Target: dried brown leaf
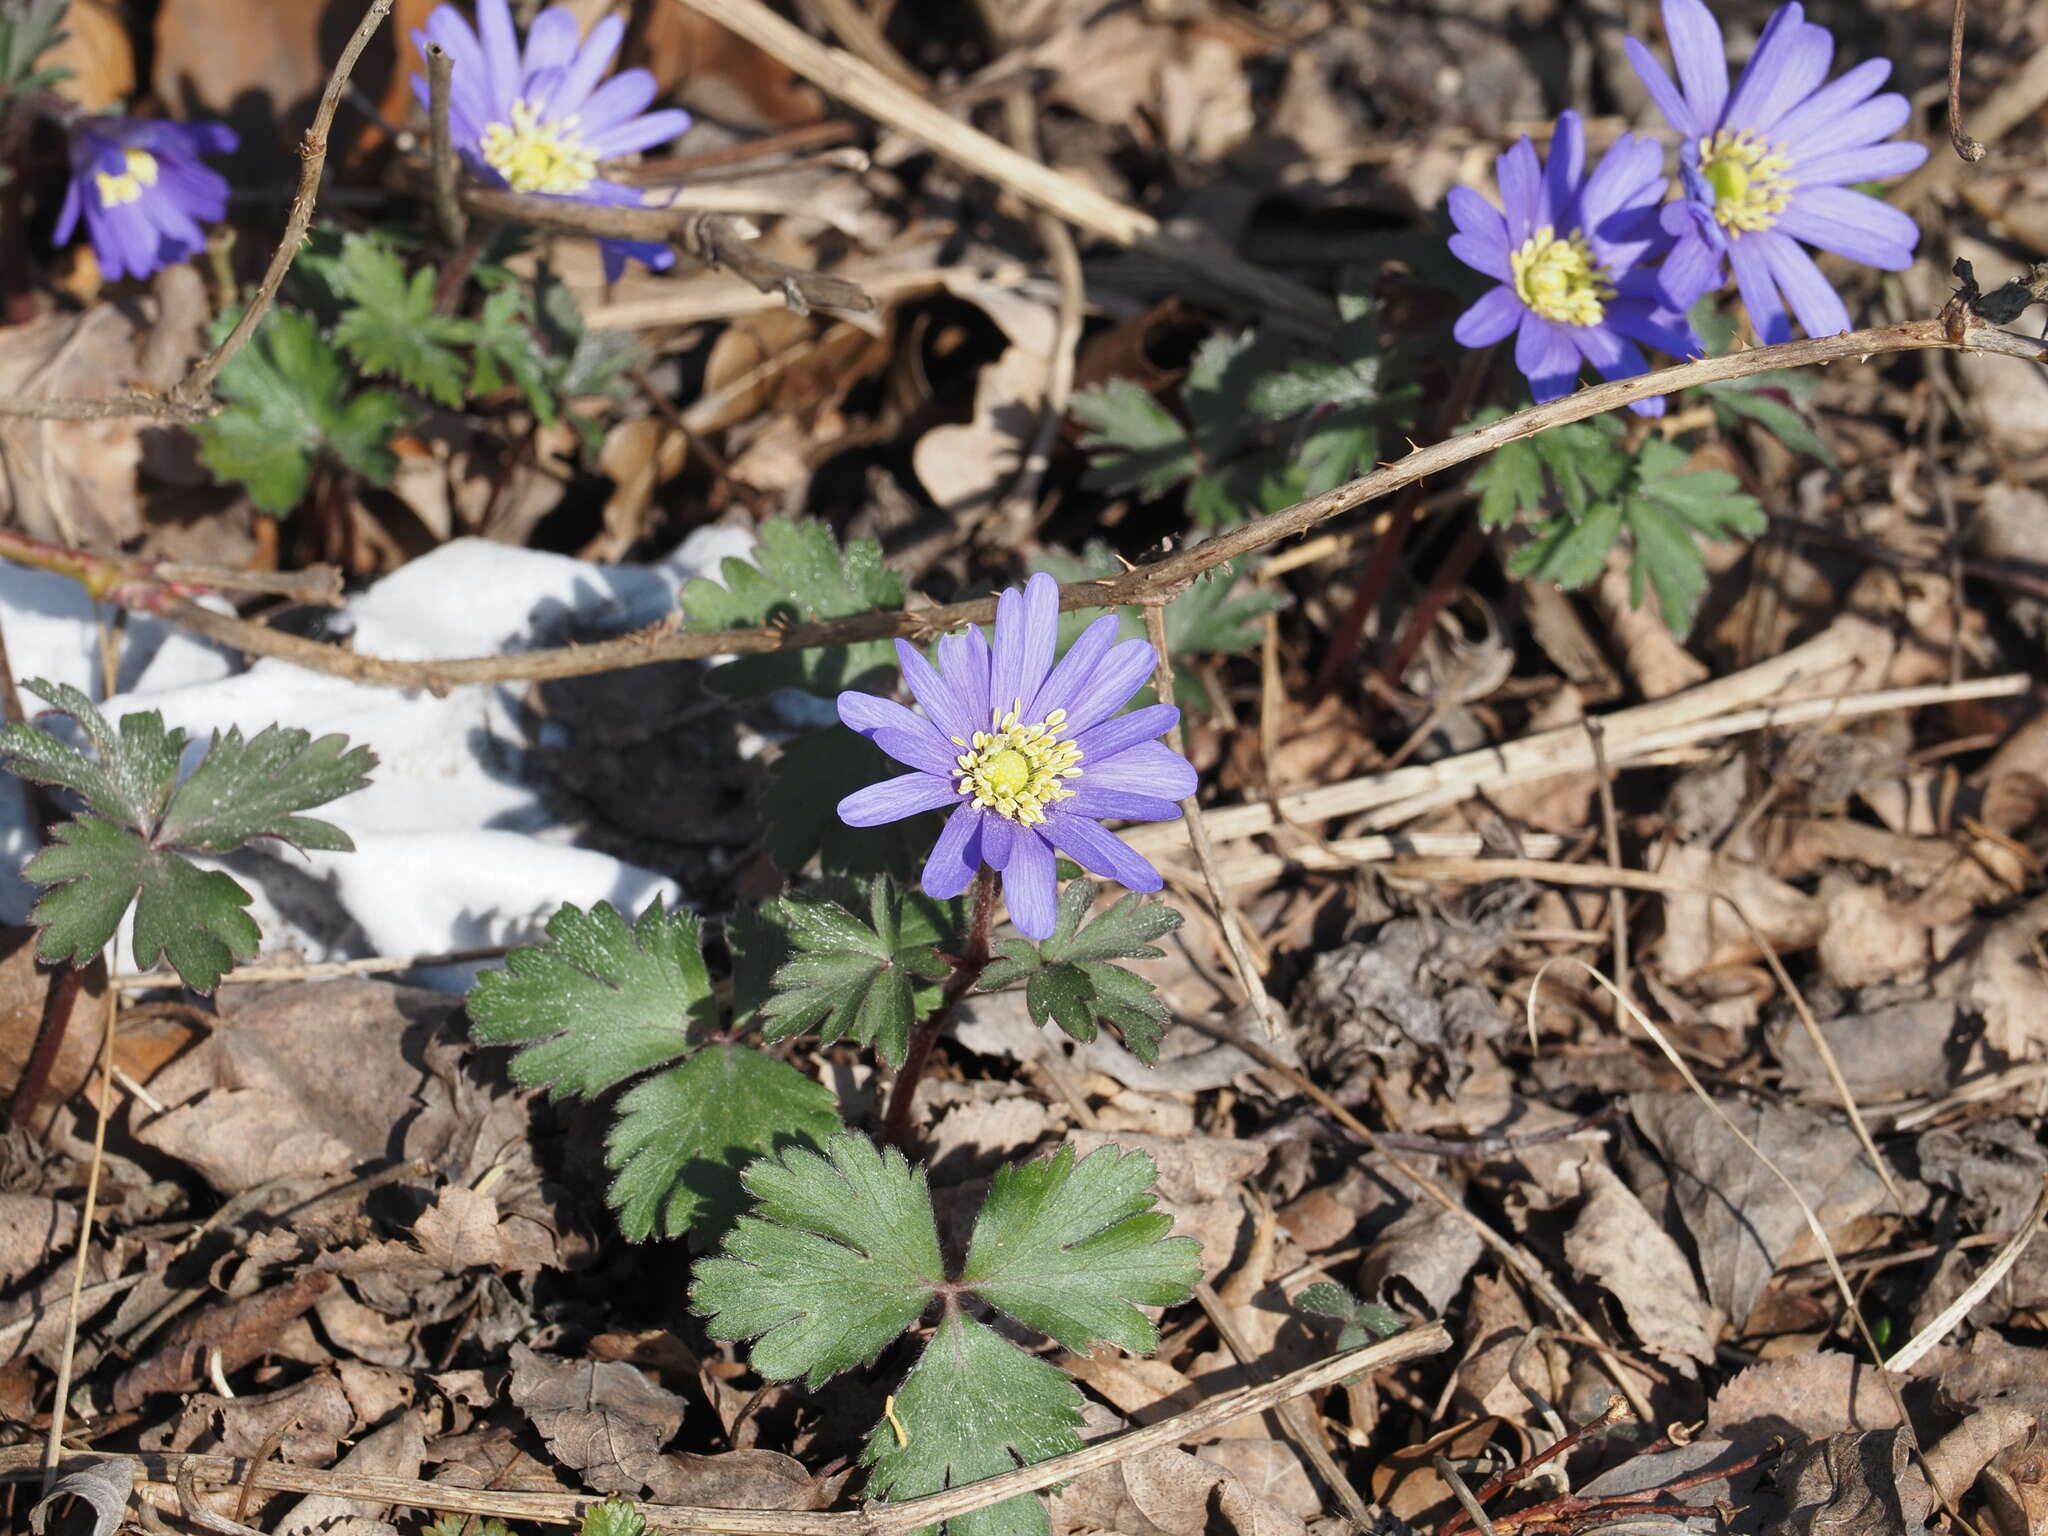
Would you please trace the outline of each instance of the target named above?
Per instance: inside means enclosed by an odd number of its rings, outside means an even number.
[[[1889,1429],[1858,1433],[1840,1433],[1790,1453],[1774,1474],[1789,1507],[1785,1517],[1768,1528],[1767,1536],[1893,1536],[1922,1529],[1934,1505],[1933,1495],[1912,1459],[1910,1431]]]
[[[415,1222],[413,1236],[424,1256],[452,1274],[472,1268],[486,1268],[498,1271],[534,1272],[557,1263],[555,1245],[550,1235],[522,1218],[505,1219],[492,1196],[461,1185],[448,1185],[437,1195],[434,1205]]]
[[[1844,1432],[1897,1427],[1896,1405],[1876,1370],[1848,1353],[1815,1351],[1764,1362],[1742,1371],[1723,1386],[1709,1407],[1708,1430],[1737,1440],[1779,1435],[1817,1439]]]
[[[1784,1255],[1809,1233],[1806,1221],[1791,1193],[1708,1107],[1688,1093],[1643,1093],[1631,1097],[1632,1114],[1671,1171],[1673,1194],[1693,1241],[1709,1298],[1739,1329]],[[1883,1183],[1868,1163],[1854,1132],[1835,1116],[1800,1107],[1722,1099],[1720,1109],[1786,1173],[1816,1213],[1824,1230],[1838,1227],[1875,1208],[1886,1198]]]
[[[311,1270],[249,1297],[208,1308],[181,1320],[168,1331],[156,1352],[127,1370],[115,1383],[111,1394],[117,1411],[133,1410],[154,1394],[190,1390],[208,1379],[210,1357],[218,1350],[222,1372],[235,1372],[268,1352],[286,1326],[316,1305],[337,1284],[334,1274]]]
[[[683,1416],[683,1398],[649,1383],[640,1371],[622,1362],[559,1359],[540,1355],[522,1344],[512,1346],[510,1396],[543,1437],[558,1460],[581,1475],[587,1485],[601,1492],[638,1496],[666,1470],[661,1450],[679,1429]]]
[[[1633,1193],[1603,1162],[1589,1163],[1584,1176],[1590,1195],[1565,1238],[1565,1256],[1574,1269],[1597,1280],[1619,1301],[1630,1328],[1652,1355],[1690,1374],[1694,1365],[1712,1363],[1718,1322],[1702,1298],[1689,1260]]]
[[[332,1469],[337,1473],[404,1478],[417,1478],[426,1449],[418,1414],[411,1412],[373,1431],[357,1443]],[[326,1494],[312,1494],[296,1502],[275,1528],[277,1536],[299,1536],[303,1532],[324,1531],[330,1523],[351,1519],[379,1521],[386,1507],[369,1501]]]
[[[1125,1536],[1208,1536],[1219,1529],[1242,1536],[1304,1536],[1306,1529],[1300,1519],[1277,1506],[1253,1498],[1232,1472],[1212,1460],[1175,1449],[1161,1449],[1083,1474],[1050,1497],[1049,1509],[1055,1532],[1112,1531]]]

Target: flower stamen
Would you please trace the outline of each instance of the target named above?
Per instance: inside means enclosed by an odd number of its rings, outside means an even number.
[[[480,141],[485,162],[517,193],[572,194],[586,189],[597,176],[598,157],[582,139],[576,114],[544,123],[537,108],[523,97],[512,104],[510,123],[496,122],[488,125]]]
[[[989,809],[1025,827],[1046,821],[1045,808],[1076,793],[1061,781],[1080,777],[1082,753],[1077,743],[1060,737],[1067,720],[1066,710],[1054,710],[1037,723],[1021,723],[1021,699],[1007,711],[993,710],[990,730],[976,732],[969,743],[953,737],[954,744],[968,748],[954,759],[959,770],[954,784],[978,808]]]
[[[1769,229],[1788,206],[1797,184],[1789,176],[1791,162],[1783,152],[1757,135],[1753,129],[1722,130],[1700,142],[1701,172],[1714,194],[1713,213],[1720,226],[1731,231],[1760,231]]]
[[[154,156],[140,149],[129,148],[124,151],[125,170],[119,173],[97,172],[94,183],[104,207],[117,207],[139,201],[145,188],[156,185],[159,174],[158,162]]]
[[[1576,230],[1560,238],[1551,225],[1544,225],[1508,256],[1515,293],[1532,312],[1547,320],[1568,325],[1596,325],[1602,323],[1606,304],[1616,293],[1606,271],[1597,264],[1583,232]]]

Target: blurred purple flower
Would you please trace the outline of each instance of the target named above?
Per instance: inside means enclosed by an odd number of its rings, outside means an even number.
[[[1577,112],[1559,116],[1546,165],[1526,136],[1496,160],[1505,214],[1469,188],[1452,188],[1448,205],[1458,231],[1448,244],[1459,260],[1500,283],[1460,316],[1453,334],[1464,347],[1487,347],[1516,333],[1515,361],[1540,404],[1572,389],[1585,362],[1608,380],[1640,375],[1650,367],[1638,343],[1681,357],[1702,350],[1682,312],[1665,304],[1652,261],[1668,252],[1674,239],[1659,226],[1658,207],[1667,186],[1662,150],[1654,141],[1623,135],[1587,175],[1583,127]],[[1631,406],[1641,416],[1662,415],[1665,401],[1653,397]]]
[[[103,272],[110,278],[142,277],[192,256],[205,246],[202,224],[219,220],[225,212],[229,184],[224,177],[201,162],[201,155],[231,153],[239,143],[234,131],[222,124],[185,124],[154,120],[82,116],[69,124],[72,177],[57,220],[53,243],[61,246],[70,240],[82,215]]]
[[[1835,43],[1825,28],[1804,22],[1801,4],[1786,4],[1773,14],[1731,92],[1721,30],[1702,0],[1663,0],[1663,17],[1678,77],[1677,86],[1640,41],[1626,40],[1631,60],[1658,107],[1681,135],[1682,198],[1663,210],[1663,224],[1677,242],[1662,270],[1667,300],[1682,308],[1722,281],[1721,257],[1727,255],[1756,333],[1767,344],[1791,339],[1791,316],[1813,337],[1851,329],[1847,309],[1800,242],[1889,271],[1910,266],[1919,231],[1907,215],[1845,184],[1904,174],[1926,160],[1924,144],[1885,141],[1909,116],[1909,101],[1898,93],[1875,94],[1890,72],[1889,60],[1870,59],[1825,86]]]
[[[573,12],[556,5],[536,15],[521,49],[507,0],[477,0],[478,31],[452,5],[439,5],[413,37],[422,54],[430,40],[451,57],[450,132],[456,148],[475,173],[493,185],[604,206],[643,206],[641,190],[599,178],[600,162],[662,144],[684,132],[692,119],[678,108],[644,112],[658,91],[655,79],[646,69],[628,69],[599,84],[616,57],[625,27],[618,15],[605,15],[582,42]],[[674,265],[673,249],[660,242],[602,240],[606,280],[617,282],[629,257],[659,271]],[[415,74],[413,88],[423,107],[430,99],[427,80]]]
[[[877,826],[937,808],[955,807],[923,868],[923,889],[942,900],[963,893],[983,864],[1002,873],[1005,899],[1017,929],[1034,940],[1050,936],[1056,921],[1055,850],[1137,892],[1157,891],[1163,880],[1150,863],[1099,824],[1100,819],[1166,820],[1198,782],[1192,766],[1157,739],[1178,722],[1178,709],[1165,703],[1117,714],[1151,675],[1156,653],[1142,640],[1117,641],[1117,617],[1098,618],[1054,666],[1059,607],[1058,584],[1044,573],[1000,594],[992,644],[978,626],[939,640],[937,670],[914,646],[896,643],[904,678],[923,713],[862,692],[841,692],[837,702],[841,721],[914,770],[858,791],[839,802],[838,815],[851,827]]]

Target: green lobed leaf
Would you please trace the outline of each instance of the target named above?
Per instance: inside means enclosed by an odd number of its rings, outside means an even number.
[[[1726,470],[1684,470],[1688,455],[1674,445],[1653,439],[1645,443],[1639,455],[1636,493],[1629,498],[1624,514],[1635,549],[1631,577],[1634,600],[1639,602],[1646,582],[1668,627],[1681,638],[1689,631],[1708,578],[1698,538],[1754,537],[1768,525],[1758,504]]]
[[[949,968],[930,942],[905,935],[903,917],[906,902],[892,880],[882,875],[871,883],[866,921],[836,902],[787,897],[772,908],[796,953],[774,973],[771,995],[760,1010],[764,1037],[770,1042],[813,1031],[826,1041],[847,1038],[872,1047],[893,1066],[903,1062],[914,1017],[937,1000],[918,984],[938,981]]]
[[[1085,483],[1113,494],[1133,493],[1148,499],[1159,497],[1196,473],[1199,466],[1191,442],[1184,428],[1151,394],[1133,380],[1120,379],[1076,392],[1070,406],[1072,415],[1085,429],[1078,445],[1089,455],[1091,467]]]
[[[406,414],[403,402],[384,391],[367,391],[346,399],[347,371],[340,353],[320,337],[312,318],[295,310],[275,305],[265,316],[249,344],[221,371],[215,386],[228,408],[194,426],[202,461],[220,478],[243,482],[258,509],[281,516],[293,510],[305,494],[317,456],[324,451],[373,483],[386,484],[396,472],[396,458],[389,446],[390,434]]]
[[[422,1536],[516,1536],[512,1529],[496,1518],[479,1519],[465,1514],[451,1512],[443,1514],[430,1524],[422,1526]]]
[[[784,1062],[741,1044],[709,1044],[680,1064],[638,1082],[621,1097],[606,1145],[607,1163],[618,1172],[607,1196],[628,1239],[687,1236],[692,1252],[711,1248],[746,1204],[741,1169],[754,1158],[793,1145],[819,1147],[842,1128],[833,1093]]]
[[[466,999],[474,1038],[488,1044],[522,1044],[509,1069],[518,1083],[547,1086],[552,1096],[593,1096],[643,1071],[685,1055],[699,1032],[713,1025],[712,988],[700,951],[699,923],[691,912],[667,912],[653,901],[631,927],[608,902],[586,910],[565,904],[546,923],[549,945],[513,950],[502,969],[482,973]]]
[[[1393,1310],[1379,1303],[1360,1299],[1342,1285],[1332,1282],[1319,1282],[1306,1287],[1293,1298],[1292,1305],[1296,1311],[1338,1319],[1343,1322],[1335,1345],[1339,1352],[1357,1348],[1376,1339],[1389,1337],[1402,1329],[1402,1320]]]
[[[865,538],[850,539],[842,552],[825,523],[773,517],[760,525],[752,561],[729,559],[722,564],[722,583],[699,577],[686,584],[680,599],[688,630],[709,631],[772,624],[803,624],[902,607],[905,593],[901,578],[883,564],[879,543]],[[741,657],[710,672],[714,685],[728,694],[759,694],[787,685],[829,697],[846,688],[883,686],[892,679],[896,653],[887,641],[875,640],[851,645]]]
[[[1599,576],[1621,532],[1624,507],[1617,501],[1606,501],[1591,508],[1581,518],[1559,515],[1536,526],[1532,540],[1515,551],[1508,562],[1509,573],[1521,579],[1550,581],[1568,589],[1583,587]]]
[[[882,1501],[904,1501],[972,1483],[1081,1448],[1082,1397],[1063,1371],[1017,1348],[984,1324],[959,1312],[949,1312],[894,1396],[894,1423],[885,1417],[870,1434],[860,1459],[872,1469],[868,1495]],[[950,1536],[1047,1536],[1051,1526],[1043,1503],[1035,1495],[1024,1495],[946,1522]]]
[[[314,738],[306,730],[270,725],[246,742],[236,726],[215,737],[200,764],[174,793],[155,841],[213,853],[228,853],[259,837],[275,837],[302,849],[353,851],[352,839],[332,823],[292,813],[337,799],[364,787],[377,760],[368,747],[351,747],[340,733]]]
[[[1301,498],[1319,496],[1371,469],[1378,459],[1379,431],[1374,413],[1362,406],[1342,407],[1313,417],[1300,442],[1296,457],[1304,476],[1300,488]]]
[[[10,725],[0,730],[0,756],[11,770],[23,778],[72,790],[104,817],[146,834],[153,832],[174,787],[187,736],[181,729],[166,729],[160,714],[153,711],[126,714],[115,729],[82,692],[67,685],[32,678],[21,686],[27,692],[77,721],[98,758],[89,758],[65,742],[29,725]]]
[[[1837,467],[1837,458],[1795,406],[1773,395],[1750,389],[1723,388],[1711,385],[1704,391],[1712,397],[1717,421],[1724,429],[1733,427],[1739,417],[1753,421],[1794,452],[1809,454],[1831,468]],[[1752,386],[1757,380],[1748,379],[1737,382]]]
[[[583,1514],[578,1536],[642,1536],[648,1526],[645,1518],[631,1502],[617,1495],[588,1507]]]
[[[742,1217],[725,1238],[720,1256],[699,1263],[689,1298],[713,1338],[752,1341],[751,1362],[770,1381],[804,1376],[811,1387],[856,1364],[870,1360],[920,1317],[944,1274],[926,1178],[895,1151],[882,1152],[865,1138],[851,1134],[832,1137],[822,1156],[795,1147],[751,1164],[742,1180],[760,1203],[755,1214]]]
[[[1149,981],[1111,962],[1121,959],[1157,958],[1163,953],[1149,942],[1177,928],[1183,919],[1174,908],[1127,894],[1084,929],[1081,924],[1096,898],[1096,886],[1085,879],[1069,880],[1061,894],[1055,931],[1040,944],[1021,939],[1004,941],[978,984],[980,990],[995,990],[1025,980],[1027,1008],[1034,1023],[1056,1022],[1071,1037],[1085,1042],[1096,1038],[1099,1021],[1116,1029],[1132,1053],[1148,1065],[1156,1062],[1158,1045],[1171,1016]]]
[[[916,878],[937,834],[940,819],[932,812],[873,828],[850,828],[838,818],[836,806],[846,795],[904,770],[863,737],[836,725],[805,733],[787,742],[768,772],[757,808],[769,853],[779,868],[794,873],[816,858],[826,874],[863,877],[885,872],[905,880]]]
[[[436,271],[425,265],[407,276],[401,257],[376,235],[356,234],[345,237],[336,271],[337,286],[347,303],[333,331],[333,340],[369,375],[393,376],[450,408],[461,406],[469,370],[454,346],[469,339],[470,326],[458,318],[437,312],[435,303]]]
[[[1105,1145],[1079,1161],[1070,1145],[1050,1156],[999,1168],[978,1216],[960,1281],[1007,1314],[1081,1354],[1103,1341],[1140,1354],[1157,1346],[1157,1330],[1138,1305],[1171,1305],[1186,1300],[1201,1277],[1198,1245],[1193,1238],[1169,1238],[1173,1218],[1154,1209],[1156,1169],[1148,1156]]]
[[[1483,460],[1471,476],[1471,484],[1479,493],[1479,516],[1482,528],[1495,529],[1511,526],[1524,514],[1543,509],[1545,486],[1542,465],[1532,444],[1525,439],[1502,444]],[[1482,425],[1503,413],[1490,410],[1473,419],[1472,426]]]
[[[510,382],[518,386],[537,419],[544,425],[553,425],[558,415],[555,393],[550,381],[549,359],[527,315],[527,297],[519,288],[507,286],[489,292],[471,331],[473,367],[468,390],[474,395],[492,394]]]
[[[102,952],[117,931],[122,917],[141,888],[148,848],[136,832],[97,817],[87,816],[57,824],[52,830],[52,842],[35,854],[22,869],[23,878],[48,887],[31,913],[31,922],[39,927],[38,954],[45,961],[87,965]]]
[[[136,903],[132,958],[139,969],[148,970],[167,957],[188,987],[210,993],[235,960],[254,958],[260,942],[260,931],[244,910],[252,899],[229,875],[200,869],[178,853],[149,847],[137,832],[91,815],[56,825],[50,843],[23,866],[24,878],[48,887],[29,918],[41,931],[37,951],[45,960],[87,964],[111,941],[131,901]]]

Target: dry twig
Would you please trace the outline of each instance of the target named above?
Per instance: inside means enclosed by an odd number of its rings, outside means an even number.
[[[1938,319],[1704,358],[1586,389],[1421,449],[1315,498],[1240,525],[1177,555],[1109,577],[1066,584],[1061,590],[1062,609],[1145,605],[1167,601],[1203,573],[1523,438],[1642,399],[1780,368],[1810,366],[1892,352],[1940,349],[1984,352],[2045,362],[2048,352],[2041,342],[1985,324],[1957,304]],[[448,660],[403,661],[369,656],[236,620],[174,599],[142,605],[201,635],[249,654],[276,657],[313,670],[392,687],[441,691],[468,684],[580,676],[674,660],[807,649],[888,638],[922,640],[994,617],[993,597],[970,602],[849,617],[820,623],[709,632],[679,632],[667,625],[595,644]]]
[[[460,164],[452,140],[450,117],[454,60],[437,43],[428,42],[424,51],[428,70],[430,137],[430,161],[434,210],[444,238],[451,250],[460,250],[467,236],[467,217],[459,195]]]

